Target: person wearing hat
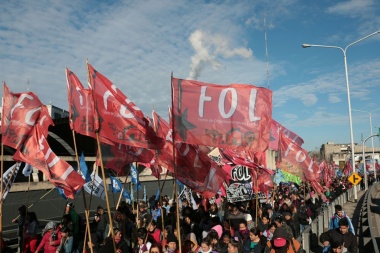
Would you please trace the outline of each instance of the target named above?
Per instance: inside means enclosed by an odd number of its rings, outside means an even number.
[[[152,218],[148,211],[147,206],[145,203],[139,203],[139,211],[138,216],[136,220],[137,225],[138,223],[138,228],[144,227],[145,228],[147,227],[150,222]]]
[[[65,209],[65,214],[66,214],[70,215],[70,222],[72,226],[72,230],[74,238],[74,243],[76,243],[78,238],[79,238],[80,225],[80,221],[79,214],[75,211],[74,206],[75,205],[71,202],[68,202]]]
[[[300,243],[295,239],[290,237],[286,230],[281,227],[279,227],[274,231],[272,240],[268,241],[267,245],[269,253],[280,253],[278,252],[294,253],[299,252],[299,251],[301,247]]]
[[[167,245],[165,250],[164,251],[164,252],[169,253],[177,253],[179,252],[178,247],[178,241],[177,237],[173,234],[169,234],[167,238]]]
[[[61,234],[56,232],[57,225],[54,221],[49,221],[45,226],[43,230],[42,231],[42,237],[41,241],[36,250],[35,253],[38,253],[42,248],[44,253],[56,253],[57,248],[59,245],[61,241]]]
[[[21,205],[18,209],[19,215],[17,218],[13,219],[12,218],[12,223],[17,223],[18,227],[18,229],[17,233],[19,246],[20,252],[21,252],[24,246],[23,245],[23,230],[24,228],[27,211],[27,209],[25,205]]]

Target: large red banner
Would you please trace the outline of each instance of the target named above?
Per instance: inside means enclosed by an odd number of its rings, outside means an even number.
[[[219,147],[242,149],[249,149],[255,151],[265,151],[268,147],[270,139],[270,129],[272,117],[272,91],[265,88],[261,88],[250,85],[234,84],[223,86],[224,85],[209,84],[191,80],[187,80],[172,78],[173,106],[173,113],[175,125],[176,140],[191,144]]]
[[[42,106],[42,102],[38,99],[37,95],[31,92],[15,93],[10,92],[6,84],[4,82],[4,97],[2,117],[2,123],[1,127],[2,131],[2,142],[3,144],[16,149],[20,147],[32,131],[38,119],[39,119]]]

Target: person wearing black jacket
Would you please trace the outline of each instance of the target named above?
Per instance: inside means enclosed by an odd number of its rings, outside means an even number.
[[[320,238],[320,242],[325,246],[323,247],[329,247],[329,242],[333,242],[337,241],[344,242],[344,246],[347,250],[348,252],[353,253],[358,253],[357,238],[353,233],[349,231],[349,224],[347,219],[346,218],[342,218],[339,222],[339,228],[330,230],[326,232],[321,234]]]

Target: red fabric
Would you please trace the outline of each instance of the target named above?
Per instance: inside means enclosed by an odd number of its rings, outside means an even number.
[[[154,124],[156,128],[158,136],[167,139],[163,149],[157,151],[157,163],[161,166],[166,168],[173,173],[176,173],[176,179],[183,183],[193,190],[194,190],[209,198],[214,196],[219,190],[226,177],[226,173],[213,161],[195,145],[191,145],[180,142],[175,142],[176,171],[174,171],[173,164],[173,148],[171,130],[168,123],[161,117],[157,113],[153,112],[153,116]]]
[[[346,176],[348,175],[352,172],[353,172],[352,166],[351,165],[350,160],[347,160],[345,163],[343,170],[343,174]]]
[[[34,238],[24,238],[24,251],[22,251],[26,253],[31,252],[35,252],[37,248],[38,238],[36,237]]]
[[[101,146],[103,163],[105,168],[113,169],[119,176],[124,175],[125,169],[128,164],[135,162],[150,162],[154,155],[153,151],[148,149],[128,146],[124,145],[113,146],[102,143]],[[100,163],[97,156],[97,164],[100,165]]]
[[[273,150],[278,150],[279,148],[279,133],[282,132],[286,137],[290,139],[298,145],[301,146],[304,142],[304,140],[299,136],[282,125],[273,119],[272,118],[270,133],[270,143],[269,147]]]
[[[162,148],[164,144],[164,140],[156,136],[154,131],[145,117],[142,111],[133,103],[103,75],[95,70],[90,64],[88,64],[90,84],[92,89],[93,94],[95,118],[95,129],[99,131],[100,136],[113,142],[137,147],[157,149]]]
[[[37,248],[37,251],[40,251],[42,248],[44,251],[44,253],[55,253],[57,248],[58,248],[59,244],[55,243],[52,245],[50,245],[51,239],[51,231],[47,231],[43,236],[40,243]],[[60,240],[60,235],[58,232],[58,240],[55,241],[55,242],[59,240]]]
[[[313,189],[320,194],[323,192],[323,188],[320,186],[319,181],[320,176],[319,172],[319,168],[316,162],[315,162],[308,156],[308,152],[303,149],[295,143],[290,139],[281,134],[280,137],[280,144],[281,156],[282,160],[288,162],[294,166],[301,169],[303,173],[302,178],[305,181],[309,181],[312,185]]]
[[[70,120],[70,128],[76,132],[89,137],[96,138],[94,121],[93,104],[92,93],[90,89],[85,89],[78,78],[73,72],[66,68],[66,72],[68,93],[69,116]]]
[[[163,171],[162,167],[157,163],[156,159],[152,159],[151,161],[147,163],[142,163],[140,162],[138,163],[144,166],[151,169],[152,173],[152,175],[159,179],[161,178],[161,174]]]
[[[4,82],[4,92],[3,97],[4,97],[2,117],[2,123],[1,127],[2,133],[2,143],[6,145],[15,149],[19,148],[27,138],[32,131],[34,126],[39,118],[41,110],[42,104],[41,102],[35,94],[31,92],[18,93],[14,93],[10,92],[6,84]]]
[[[43,172],[50,182],[54,184],[55,186],[63,189],[66,196],[72,199],[74,198],[74,193],[82,187],[84,183],[84,179],[74,170],[72,166],[65,161],[59,158],[51,149],[46,139],[42,134],[38,126],[36,126],[24,145],[22,150],[18,149],[12,158],[16,161],[22,161],[27,163]]]
[[[225,86],[221,85],[203,83],[197,81],[172,78],[173,104],[173,114],[175,118],[176,140],[190,144],[237,149],[247,149],[255,151],[265,151],[268,147],[270,139],[270,129],[272,110],[272,91],[265,88],[259,88],[251,85],[233,84]]]

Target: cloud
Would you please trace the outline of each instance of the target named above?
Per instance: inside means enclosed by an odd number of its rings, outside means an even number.
[[[328,95],[328,101],[331,103],[337,103],[341,102],[341,98],[336,94],[332,94],[334,93]]]
[[[188,79],[197,80],[200,75],[202,70],[207,64],[211,65],[214,69],[219,69],[222,65],[216,60],[220,57],[231,58],[236,56],[244,58],[252,58],[252,50],[243,47],[237,48],[230,48],[230,44],[228,38],[220,34],[212,34],[205,32],[201,30],[196,30],[189,36],[189,41],[196,54],[191,57],[191,68],[190,73]]]
[[[349,16],[354,17],[360,16],[363,17],[363,14],[367,14],[372,11],[370,10],[372,9],[374,4],[375,4],[374,0],[348,0],[350,1],[340,2],[327,8],[326,12],[332,14],[336,14]]]
[[[317,77],[306,82],[289,85],[285,85],[279,89],[274,91],[274,96],[273,103],[275,107],[280,107],[285,105],[289,101],[296,99],[302,102],[306,106],[311,106],[317,104],[319,95],[327,95],[329,103],[337,103],[342,100],[336,94],[341,94],[347,97],[347,90],[346,81],[344,73],[341,69],[332,72],[322,73],[317,73]],[[363,62],[350,62],[349,79],[351,100],[359,100],[364,101],[373,99],[373,90],[378,87],[376,82],[373,81],[378,78],[380,66],[380,60],[375,59],[375,60]]]

